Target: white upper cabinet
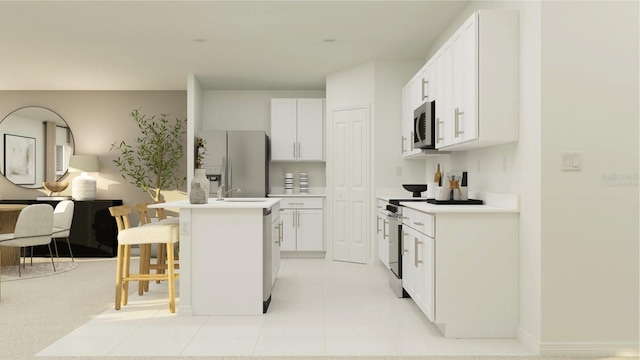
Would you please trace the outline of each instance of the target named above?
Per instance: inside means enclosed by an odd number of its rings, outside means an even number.
[[[417,96],[422,102],[435,100],[436,118],[435,129],[437,150],[466,150],[518,141],[519,104],[518,13],[513,10],[480,10],[472,15],[436,53],[406,86],[403,93],[403,129],[405,129],[409,111],[413,119],[413,109],[421,103],[415,101]],[[410,157],[411,153],[403,143],[403,157]],[[409,85],[417,83],[419,78],[422,88]],[[407,136],[403,131],[403,137]]]
[[[450,40],[452,72],[452,87],[451,108],[447,109],[447,99],[443,99],[445,109],[448,113],[445,123],[444,138],[451,136],[452,141],[438,147],[442,149],[453,150],[466,150],[518,141],[519,97],[519,49],[518,12],[511,10],[482,10],[472,15],[454,34]],[[436,104],[436,110],[440,102],[439,98]]]
[[[324,147],[324,99],[310,98],[311,99],[271,99],[271,161],[323,161]]]
[[[425,102],[435,100],[435,66],[434,62],[430,61],[425,64],[411,80],[407,83],[403,89],[402,128],[402,154],[404,158],[410,158],[419,156],[424,153],[421,149],[413,147],[415,134],[414,123],[414,110]]]

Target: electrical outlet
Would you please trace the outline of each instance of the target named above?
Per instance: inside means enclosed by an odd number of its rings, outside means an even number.
[[[189,227],[190,225],[188,221],[181,221],[180,224],[180,231],[181,235],[189,235]]]
[[[396,166],[396,176],[401,176],[402,172],[402,167],[398,166],[397,168]]]
[[[561,171],[582,171],[582,152],[562,152],[561,155]]]

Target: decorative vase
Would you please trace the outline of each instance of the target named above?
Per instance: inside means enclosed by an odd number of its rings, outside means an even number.
[[[203,204],[207,203],[207,196],[206,196],[204,191],[201,187],[201,184],[197,182],[192,182],[191,186],[191,190],[189,195],[189,199],[191,204]]]
[[[205,199],[203,203],[207,203],[208,201],[209,194],[210,188],[210,183],[207,177],[206,178],[205,170],[203,169],[195,169],[194,176],[194,177],[191,183],[191,188],[193,189],[194,188],[194,184],[198,183],[200,188],[204,193],[204,197]]]

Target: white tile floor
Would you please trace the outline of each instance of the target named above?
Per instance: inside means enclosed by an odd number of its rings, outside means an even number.
[[[465,355],[535,355],[516,339],[447,339],[426,318],[410,299],[397,299],[388,286],[386,269],[381,264],[361,265],[314,259],[283,259],[279,276],[273,291],[271,306],[267,314],[260,316],[205,316],[187,317],[169,313],[166,301],[166,284],[152,285],[150,292],[141,297],[135,293],[131,295],[129,304],[119,311],[107,310],[37,354],[39,356],[134,356],[138,355],[189,356],[276,355]]]

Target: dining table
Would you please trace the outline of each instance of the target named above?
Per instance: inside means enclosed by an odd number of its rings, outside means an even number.
[[[23,204],[0,204],[0,234],[11,233],[14,231],[17,220],[22,209],[29,205]],[[18,258],[19,248],[15,247],[4,247],[0,245],[0,266],[7,266],[15,264],[16,259]]]

